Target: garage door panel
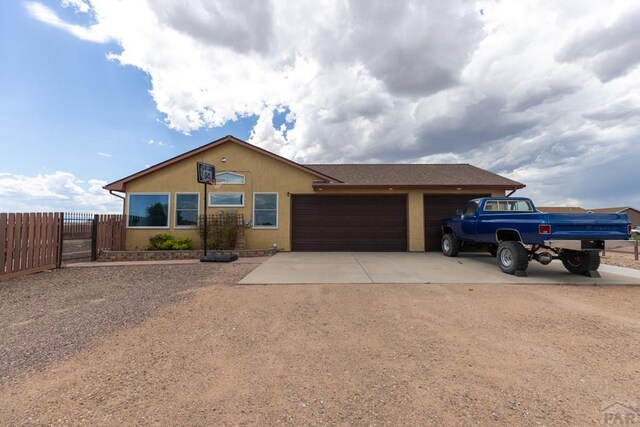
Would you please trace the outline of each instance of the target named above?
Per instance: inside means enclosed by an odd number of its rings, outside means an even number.
[[[406,251],[407,241],[406,196],[338,196],[300,195],[292,197],[292,249],[299,251]]]

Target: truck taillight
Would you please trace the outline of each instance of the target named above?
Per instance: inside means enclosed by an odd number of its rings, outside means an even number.
[[[631,224],[628,224],[627,230],[628,228],[627,234],[631,235],[632,233],[632,228]]]
[[[539,234],[551,234],[551,225],[549,224],[540,224],[539,227]]]

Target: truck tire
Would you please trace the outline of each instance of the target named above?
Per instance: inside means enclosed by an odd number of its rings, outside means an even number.
[[[444,255],[448,257],[454,257],[458,255],[460,247],[459,241],[454,237],[452,233],[448,233],[443,236],[441,243],[441,248]]]
[[[570,251],[562,258],[562,262],[565,268],[571,273],[579,275],[583,275],[590,271],[597,271],[600,265],[600,254],[596,251]]]
[[[516,271],[525,272],[528,266],[528,255],[527,251],[521,243],[516,241],[505,241],[500,243],[497,250],[497,256],[500,267],[503,272],[509,274],[515,274]]]

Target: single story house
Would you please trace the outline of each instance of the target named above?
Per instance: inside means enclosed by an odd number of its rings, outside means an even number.
[[[162,232],[170,233],[175,237],[191,237],[196,247],[202,247],[197,221],[204,212],[204,186],[196,181],[196,162],[214,164],[219,184],[207,187],[206,213],[210,214],[232,210],[245,216],[245,248],[250,249],[265,249],[276,245],[280,251],[439,251],[441,238],[440,219],[452,215],[470,199],[481,196],[504,196],[506,192],[524,188],[523,184],[467,164],[299,164],[231,136],[227,136],[104,186],[110,192],[124,193],[124,214],[127,219],[126,246],[128,250],[146,248],[150,236]]]

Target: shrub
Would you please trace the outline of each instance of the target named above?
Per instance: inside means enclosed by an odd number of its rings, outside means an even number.
[[[159,233],[149,238],[149,243],[148,250],[187,250],[192,248],[192,243],[191,239],[186,237],[175,239],[168,233]]]
[[[183,237],[175,240],[173,245],[173,249],[176,250],[187,250],[191,249],[193,245],[191,239],[187,237]]]
[[[207,217],[208,222],[207,227],[207,249],[218,250],[231,250],[236,248],[238,229],[238,216],[236,213],[228,212]],[[200,231],[201,237],[204,237],[204,221],[200,220]]]

